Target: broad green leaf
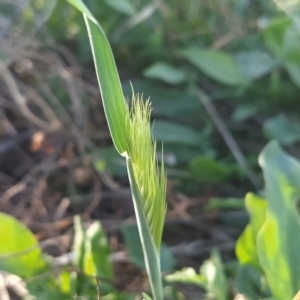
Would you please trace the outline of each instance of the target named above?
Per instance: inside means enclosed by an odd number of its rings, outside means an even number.
[[[185,74],[183,71],[168,64],[163,62],[157,62],[147,68],[143,73],[145,77],[151,78],[158,79],[166,83],[175,85],[181,83],[187,79]]]
[[[124,14],[129,15],[129,16],[134,14],[136,10],[135,9],[135,8],[131,2],[132,1],[126,0],[105,0],[105,3],[111,7],[115,10],[119,12]]]
[[[249,79],[254,80],[258,79],[270,72],[276,65],[277,61],[266,52],[258,51],[250,51],[248,52],[244,52],[238,53],[235,57],[236,60],[240,68],[243,72]]]
[[[192,268],[184,268],[183,270],[177,271],[172,274],[167,275],[165,278],[168,282],[174,282],[183,283],[194,284],[199,286],[203,288],[206,288],[207,286],[207,280],[205,276],[203,275],[197,274],[195,270]]]
[[[256,105],[252,103],[248,104],[248,103],[246,104],[242,104],[237,106],[233,113],[232,118],[235,121],[244,121],[256,115],[259,109],[260,108]]]
[[[266,121],[265,122],[263,126],[263,130],[266,136],[270,138],[271,139],[275,139],[279,142],[283,144],[292,144],[298,141],[300,141],[300,124],[298,123],[293,124],[283,115],[278,115],[276,116],[271,118]]]
[[[92,49],[97,76],[103,102],[105,113],[112,138],[115,146],[117,150],[121,155],[125,155],[127,143],[127,130],[128,110],[124,98],[120,82],[112,51],[108,41],[104,32],[89,10],[81,0],[67,0],[83,13]]]
[[[218,300],[229,300],[228,291],[229,293],[229,288],[226,276],[224,272],[223,265],[219,251],[217,249],[213,249],[210,258],[204,262],[200,269],[200,273],[205,276],[207,283],[206,289],[209,297],[212,297]]]
[[[148,275],[153,298],[155,300],[159,300],[163,299],[163,294],[161,278],[160,269],[160,263],[158,251],[148,224],[149,221],[146,219],[144,207],[144,202],[140,195],[139,188],[136,183],[136,179],[134,177],[134,173],[132,163],[130,159],[126,159],[129,179],[132,193],[133,197],[133,201],[137,223],[143,250],[146,268]],[[152,217],[155,218],[156,216],[152,212]]]
[[[199,156],[190,161],[189,164],[189,168],[192,174],[193,178],[201,182],[209,184],[217,183],[225,180],[228,174],[228,172],[227,168],[219,163],[215,160],[210,158]]]
[[[75,295],[67,292],[68,291],[62,292],[60,284],[61,279],[58,273],[57,269],[54,275],[52,269],[52,272],[47,273],[43,276],[39,276],[37,281],[37,278],[30,279],[26,281],[26,288],[28,291],[28,295],[21,299],[28,300],[28,299],[32,300],[34,299],[42,300],[55,299],[59,300],[66,299],[71,299]]]
[[[41,249],[39,246],[38,242],[32,232],[23,224],[12,216],[0,212],[0,235],[1,239],[0,244],[0,270],[8,272],[24,278],[28,278],[32,276],[37,275],[48,270],[49,266],[48,263],[42,255]]]
[[[268,203],[266,216],[266,220],[259,233],[257,239],[257,250],[260,264],[265,274],[272,292],[273,296],[279,300],[292,299],[298,291],[300,280],[300,257],[299,253],[300,245],[300,241],[299,237],[300,231],[299,216],[296,207],[300,192],[300,162],[281,150],[276,142],[270,142],[264,149],[259,158],[259,163],[263,170],[264,177],[266,184],[266,196]]]
[[[192,146],[196,146],[200,144],[201,141],[199,133],[193,129],[189,127],[175,123],[166,121],[156,121],[154,124],[153,131],[153,135],[155,139],[159,141],[163,141],[165,143],[178,143]]]
[[[258,257],[256,239],[257,241],[257,236],[266,219],[266,214],[267,204],[266,200],[252,193],[248,193],[245,200],[245,204],[250,217],[250,222],[246,227],[242,234],[239,238],[236,245],[236,255],[240,263],[244,265],[251,265],[255,267],[259,270],[260,269],[260,265]]]
[[[220,51],[200,49],[198,48],[191,48],[181,51],[181,54],[189,61],[198,68],[209,77],[217,81],[226,85],[235,86],[244,85],[247,83],[247,79],[246,79],[237,63],[230,55]]]
[[[285,66],[288,72],[290,77],[296,86],[297,85],[300,89],[300,64],[296,64],[292,62],[287,62],[286,61]],[[299,50],[300,52],[300,47]]]

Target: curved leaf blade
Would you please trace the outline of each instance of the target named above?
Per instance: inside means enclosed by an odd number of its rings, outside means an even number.
[[[89,10],[81,0],[67,0],[83,13],[90,41],[99,85],[105,112],[110,132],[115,146],[117,150],[121,155],[126,156],[127,130],[128,110],[124,98],[115,62],[111,48],[105,34],[101,27]]]
[[[250,222],[246,227],[242,234],[239,238],[236,245],[236,254],[238,259],[240,263],[244,265],[248,264],[260,269],[260,265],[258,257],[256,240],[259,232],[264,223],[266,218],[266,214],[267,204],[266,200],[252,193],[248,193],[246,196],[245,202],[247,210],[250,216]]]
[[[41,273],[48,269],[48,263],[42,255],[41,249],[38,244],[38,242],[33,234],[26,226],[16,219],[11,216],[4,213],[0,213],[0,235],[1,239],[0,250],[0,270],[3,270],[19,276],[23,278],[27,278]]]
[[[146,268],[150,280],[149,280],[152,293],[153,300],[159,300],[163,299],[163,294],[161,278],[160,269],[160,261],[158,252],[151,232],[146,218],[144,213],[143,200],[141,196],[135,179],[134,174],[132,163],[130,159],[127,159],[127,166],[129,179],[132,193],[135,212],[139,232],[143,249]]]
[[[292,299],[299,289],[300,275],[300,258],[299,254],[300,244],[300,239],[298,238],[300,231],[299,216],[296,207],[296,201],[300,194],[300,162],[283,152],[279,147],[277,143],[273,141],[268,144],[260,155],[259,160],[260,166],[262,167],[266,184],[266,196],[268,203],[266,220],[259,233],[257,239],[257,246],[259,261],[265,273],[271,290],[274,296],[279,300]]]

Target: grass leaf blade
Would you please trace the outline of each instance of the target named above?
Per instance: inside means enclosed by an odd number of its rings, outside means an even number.
[[[127,107],[125,103],[120,81],[111,48],[105,34],[100,25],[86,6],[81,0],[67,0],[83,13],[88,33],[91,46],[99,85],[103,102],[105,113],[112,138],[115,146],[117,150],[121,155],[125,156],[126,148],[126,140],[128,113]]]
[[[127,159],[127,166],[129,179],[132,193],[135,212],[136,217],[141,240],[144,256],[146,268],[149,276],[150,286],[152,291],[152,295],[154,300],[162,300],[163,298],[162,286],[160,270],[160,262],[159,255],[144,213],[143,202],[136,181],[134,177],[134,173],[132,163],[130,159]]]

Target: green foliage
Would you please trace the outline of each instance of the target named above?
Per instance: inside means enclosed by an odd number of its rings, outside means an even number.
[[[266,220],[258,234],[257,239],[257,246],[259,261],[265,273],[271,290],[274,296],[281,300],[287,298],[292,299],[299,289],[300,275],[299,269],[300,259],[298,252],[300,245],[300,239],[295,238],[300,231],[299,216],[296,207],[300,189],[300,163],[295,159],[287,155],[273,142],[266,147],[260,156],[259,161],[264,173],[264,177],[266,182],[266,197],[268,202],[268,206],[266,214]],[[279,279],[282,284],[277,284]]]
[[[28,278],[46,271],[49,269],[49,263],[45,257],[43,256],[37,240],[31,231],[23,224],[11,216],[0,212],[0,224],[1,222],[0,231],[1,240],[0,251],[0,269],[17,275],[24,278]]]
[[[299,141],[300,139],[300,124],[297,122],[292,123],[283,115],[278,115],[269,119],[264,123],[264,127],[263,129],[267,137],[271,139],[275,139],[281,143],[286,145],[293,144]]]
[[[175,272],[166,276],[166,280],[169,282],[173,282],[186,283],[194,284],[204,288],[205,287],[207,282],[206,277],[202,274],[197,274],[195,270],[192,268],[185,268],[183,269]]]
[[[127,118],[128,114],[127,107],[125,103],[120,82],[112,52],[108,41],[102,29],[91,13],[82,1],[78,0],[68,0],[72,4],[84,14],[93,54],[98,80],[106,116],[114,144],[116,148],[121,155],[125,155],[127,139],[126,135],[127,133]]]
[[[260,272],[257,268],[250,265],[241,265],[238,269],[236,273],[235,278],[234,288],[236,292],[242,294],[248,300],[265,299],[269,299],[271,294],[265,277],[262,272]]]
[[[106,236],[100,223],[101,222],[94,222],[86,231],[84,228],[79,216],[75,216],[74,221],[75,232],[74,241],[74,247],[75,263],[85,274],[90,275],[96,275],[100,277],[108,280],[112,280],[113,276],[112,269],[112,265],[109,258],[110,252]]]
[[[208,298],[210,299],[225,300],[229,300],[229,287],[224,270],[223,264],[218,250],[214,249],[211,254],[210,258],[204,262],[200,269],[200,274],[198,274],[191,268],[186,268],[182,270],[166,276],[167,281],[171,282],[175,282],[190,283],[198,285],[206,290]]]
[[[181,83],[187,79],[185,73],[181,70],[163,62],[156,62],[156,63],[150,66],[144,71],[144,75],[145,77],[158,79],[166,83],[174,85]]]
[[[159,141],[163,141],[162,140],[166,143],[178,143],[188,145],[192,145],[197,146],[200,141],[200,136],[196,131],[191,128],[185,126],[170,122],[161,121],[157,121],[154,125],[153,134],[155,138]]]
[[[205,288],[208,294],[217,299],[229,299],[228,293],[231,287],[236,293],[242,294],[247,300],[266,299],[275,299],[279,300],[292,299],[296,294],[299,288],[300,277],[299,272],[299,259],[300,239],[297,238],[300,231],[299,214],[297,208],[300,192],[300,162],[281,150],[276,142],[272,141],[264,149],[258,159],[263,172],[266,185],[265,199],[250,192],[246,195],[245,204],[250,217],[250,221],[239,238],[236,245],[236,254],[240,264],[235,273],[235,279],[233,287],[229,285],[223,269],[223,265],[217,252],[213,252],[211,258],[203,264],[200,270],[200,275],[195,273],[194,269],[184,269],[166,277],[169,282],[175,282],[192,283]]]
[[[168,173],[180,184],[175,188],[187,193],[207,191],[233,197],[211,199],[205,209],[220,209],[219,219],[226,224],[237,223],[236,209],[242,217],[241,224],[246,222],[244,205],[238,198],[249,189],[249,183],[217,131],[214,120],[206,113],[195,92],[198,87],[205,91],[252,167],[258,171],[256,157],[268,138],[288,146],[292,153],[297,153],[300,139],[299,112],[300,60],[299,1],[274,0],[283,13],[269,1],[209,1],[187,0],[183,2],[167,0],[161,1],[106,0],[99,3],[93,0],[80,1],[69,0],[77,9],[67,5],[64,0],[58,0],[55,8],[56,1],[28,1],[28,7],[21,13],[17,4],[5,2],[0,4],[1,19],[4,23],[1,35],[10,37],[0,50],[0,58],[10,65],[15,51],[25,49],[20,41],[7,47],[13,37],[35,32],[47,20],[54,9],[46,28],[55,39],[72,49],[72,54],[83,62],[91,62],[90,48],[82,16],[77,10],[84,12],[106,115],[113,141],[117,150],[110,147],[95,150],[93,163],[100,176],[109,171],[118,179],[126,176],[126,162],[116,151],[129,158],[127,162],[143,244],[137,238],[137,231],[123,230],[131,261],[144,268],[144,258],[153,283],[159,285],[158,292],[161,296],[160,269],[171,272],[175,264],[170,251],[163,243],[159,254],[165,208],[164,171],[160,173],[155,162],[156,147],[152,148],[151,129],[158,143],[164,141],[164,154],[160,153],[169,168]],[[233,271],[230,278],[226,281],[228,263],[221,263],[219,253],[213,251],[211,258],[205,262],[199,274],[189,267],[166,277],[171,282],[193,283],[204,289],[211,299],[230,299],[240,292],[247,300],[268,299],[292,299],[299,288],[299,218],[297,210],[299,195],[299,162],[286,154],[273,142],[266,147],[259,158],[264,173],[265,191],[260,196],[253,193],[246,194],[245,205],[251,219],[236,243],[236,254],[240,266]],[[96,294],[95,282],[90,276],[94,273],[105,280],[101,283],[102,299],[129,299],[134,297],[118,291],[104,281],[113,279],[112,265],[109,259],[108,243],[100,223],[95,221],[87,230],[78,217],[75,218],[74,265],[80,269],[79,273],[63,270],[55,274],[43,275],[36,280],[29,278],[51,270],[50,261],[43,256],[34,235],[19,221],[0,213],[0,236],[5,238],[0,245],[0,269],[17,274],[26,280],[28,291],[38,299],[70,299],[77,294],[94,299]],[[147,121],[135,119],[123,98],[133,99],[129,78],[135,90],[146,99],[151,96],[154,118],[153,127],[149,126],[150,107],[137,100],[138,109]],[[64,90],[64,84],[56,77],[45,83],[53,90],[64,108],[68,110],[73,105]],[[126,82],[121,85],[110,46],[114,52],[120,73]],[[142,166],[146,161],[152,175],[145,175]],[[11,14],[16,23],[7,30]],[[85,96],[82,101],[89,107],[91,101]],[[149,159],[137,153],[141,150]],[[42,37],[45,27],[39,33]],[[144,299],[152,299],[145,294]]]
[[[258,233],[264,223],[266,218],[266,214],[267,204],[266,200],[252,193],[247,193],[245,200],[245,204],[248,212],[250,216],[250,221],[243,233],[239,238],[236,245],[236,254],[238,259],[241,264],[248,264],[257,267],[257,269],[260,269],[260,265],[258,257],[257,247],[257,243],[256,241]]]
[[[143,199],[140,193],[139,188],[134,178],[134,170],[132,165],[131,160],[127,159],[127,165],[128,173],[134,205],[136,218],[137,220],[141,243],[144,254],[145,264],[148,273],[150,284],[151,289],[153,293],[154,300],[162,299],[163,295],[161,281],[160,268],[160,264],[157,245],[156,245],[149,227],[145,214]],[[151,212],[154,213],[154,211]]]
[[[204,157],[200,156],[202,157],[196,157],[190,161],[189,165],[190,171],[191,169],[192,178],[198,180],[199,182],[206,183],[216,183],[224,181],[227,177],[228,171],[226,167],[221,164],[210,158]]]
[[[205,261],[203,265],[201,266],[200,273],[204,275],[207,281],[207,285],[206,287],[208,295],[217,299],[218,300],[229,300],[228,292],[229,288],[224,270],[223,264],[218,250],[214,248],[211,255],[209,260]]]
[[[300,240],[296,238],[299,231],[299,216],[296,207],[299,196],[300,186],[299,176],[300,172],[300,163],[295,159],[283,152],[275,142],[270,142],[265,148],[261,154],[259,160],[263,171],[266,184],[266,200],[258,197],[252,194],[248,194],[246,198],[246,205],[250,215],[251,221],[238,241],[236,249],[237,255],[241,264],[253,266],[265,274],[269,287],[273,295],[278,299],[292,299],[298,290],[300,277],[298,267],[299,261],[298,252]]]
[[[131,2],[132,1],[122,0],[107,0],[104,2],[115,10],[121,13],[128,15],[133,15],[135,12],[135,8]]]
[[[152,293],[155,300],[162,299],[162,286],[160,272],[159,252],[166,207],[165,201],[166,193],[166,182],[163,162],[159,173],[156,157],[156,143],[152,140],[152,136],[150,124],[150,117],[151,109],[149,100],[145,102],[140,98],[133,95],[130,112],[125,102],[119,77],[111,49],[103,30],[89,10],[81,0],[69,0],[73,5],[83,13],[85,20],[93,53],[94,61],[103,102],[106,117],[112,138],[115,146],[119,153],[126,157],[127,167],[134,205],[144,256],[146,268],[149,276]],[[85,254],[80,251],[80,257]]]
[[[229,55],[225,53],[220,51],[207,50],[203,49],[191,48],[190,49],[182,50],[181,53],[183,57],[184,57],[201,71],[213,79],[223,84],[235,86],[236,85],[243,85],[246,83],[246,79],[243,74],[236,61]]]

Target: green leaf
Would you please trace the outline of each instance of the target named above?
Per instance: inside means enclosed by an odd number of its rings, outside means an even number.
[[[79,267],[82,270],[84,270],[84,264],[85,248],[86,232],[84,228],[83,224],[79,215],[75,215],[77,216],[74,216],[74,232],[75,230],[73,247],[74,253],[74,259],[75,265]]]
[[[287,62],[286,61],[285,66],[288,72],[290,77],[294,83],[295,84],[300,88],[300,64],[296,64],[292,62]],[[299,50],[300,52],[300,47]]]
[[[245,85],[247,81],[240,68],[236,61],[229,55],[225,53],[220,51],[199,49],[197,48],[190,48],[180,52],[186,59],[194,65],[201,71],[211,78],[217,81],[226,85],[232,86],[236,86]]]
[[[104,231],[101,225],[101,222],[94,221],[86,231],[81,220],[80,216],[74,216],[74,226],[75,232],[73,250],[74,248],[75,261],[75,265],[79,267],[85,274],[91,275],[95,274],[102,278],[105,278],[112,281],[113,276],[112,265],[110,261],[110,251],[105,232]]]
[[[248,51],[250,52],[246,52],[238,53],[235,57],[237,62],[240,68],[243,72],[249,79],[254,80],[258,79],[262,77],[268,73],[276,66],[277,62],[277,61],[266,52],[258,51]]]
[[[92,49],[97,76],[103,102],[106,117],[112,138],[115,146],[117,150],[121,155],[125,155],[126,151],[128,129],[127,131],[128,111],[124,98],[120,82],[112,51],[108,41],[104,32],[89,10],[81,0],[67,0],[76,7],[83,13]]]
[[[300,258],[299,254],[300,244],[300,239],[298,238],[300,231],[299,216],[296,207],[296,203],[300,193],[300,165],[299,161],[288,155],[279,148],[276,142],[270,142],[264,149],[259,158],[259,163],[263,170],[264,177],[266,184],[266,196],[268,203],[267,212],[266,214],[267,218],[258,235],[257,242],[257,249],[260,263],[268,281],[272,294],[279,300],[292,299],[299,289],[300,275]]]
[[[115,10],[119,12],[130,16],[134,14],[136,12],[135,8],[132,4],[131,1],[125,0],[105,0],[105,3],[111,7]]]
[[[200,134],[196,131],[189,127],[175,123],[166,121],[157,121],[154,123],[153,130],[153,137],[159,141],[164,141],[164,143],[178,143],[192,146],[196,146],[200,144],[201,140],[200,139]]]
[[[227,280],[224,272],[223,265],[219,251],[217,249],[213,249],[210,258],[204,262],[200,269],[200,273],[205,276],[207,283],[206,289],[209,297],[213,297],[218,300],[229,300],[228,294],[229,288]]]
[[[298,141],[300,141],[300,124],[298,123],[293,124],[283,115],[278,115],[276,116],[271,118],[264,122],[263,129],[265,135],[271,139],[275,139],[279,142],[283,144],[288,144],[286,145],[292,144]]]
[[[147,68],[143,73],[145,77],[151,78],[158,79],[166,83],[175,85],[181,83],[187,79],[185,74],[183,71],[168,64],[163,62],[157,62]]]
[[[148,220],[146,219],[144,207],[144,202],[140,194],[139,189],[136,183],[136,179],[134,177],[134,173],[132,163],[130,159],[126,159],[129,179],[132,193],[135,212],[139,232],[144,255],[145,263],[147,272],[150,280],[149,280],[153,298],[155,300],[159,300],[163,299],[163,294],[161,277],[160,270],[160,263],[159,256],[156,245],[148,224]],[[156,217],[154,214],[152,217]]]
[[[201,182],[211,184],[220,182],[225,180],[228,174],[228,170],[222,165],[215,160],[210,158],[199,156],[190,161],[189,164],[189,168],[192,173],[193,178],[200,181]]]
[[[32,276],[37,275],[48,270],[49,265],[45,258],[42,255],[38,242],[32,232],[23,224],[12,216],[0,212],[0,234],[1,238],[0,251],[0,270],[8,272],[24,278],[28,278]]]
[[[259,109],[260,108],[256,105],[252,103],[248,104],[242,104],[236,107],[236,108],[233,113],[232,118],[235,121],[244,121],[256,115]]]
[[[184,268],[183,270],[177,271],[172,274],[167,275],[165,278],[168,282],[176,282],[183,283],[194,284],[199,286],[203,288],[206,288],[207,286],[207,280],[205,276],[203,275],[197,274],[195,270],[192,268]]]
[[[110,250],[107,239],[106,235],[102,227],[100,222],[95,221],[86,231],[85,249],[84,272],[90,275],[97,274],[100,278],[104,278],[109,280],[113,280],[113,275],[112,264],[110,260]]]
[[[246,195],[245,204],[248,212],[250,216],[250,221],[249,223],[238,240],[236,246],[236,255],[240,263],[244,265],[248,264],[260,269],[260,265],[258,257],[256,241],[259,231],[265,222],[266,216],[267,203],[266,200],[252,193],[249,193]]]
[[[241,265],[238,270],[236,274],[234,284],[236,292],[243,295],[245,299],[249,300],[266,299],[264,298],[270,295],[270,293],[265,278],[261,272],[260,272],[254,267],[250,265]]]
[[[268,46],[271,51],[279,57],[281,57],[283,53],[283,48],[285,36],[287,30],[290,26],[292,22],[290,18],[285,17],[281,17],[273,20],[266,26],[265,27],[262,33],[263,33],[264,40],[266,45]]]

